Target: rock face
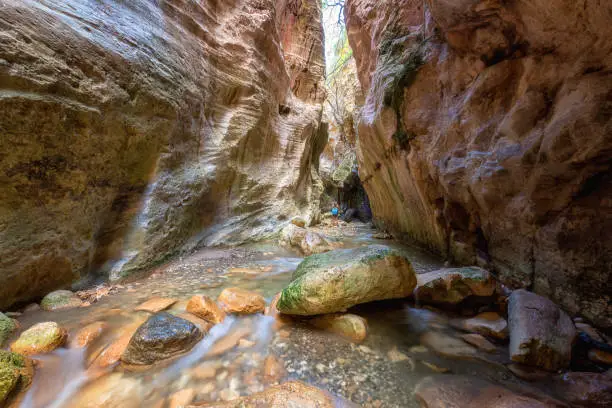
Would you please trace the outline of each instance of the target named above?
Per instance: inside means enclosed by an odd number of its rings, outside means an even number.
[[[184,353],[190,350],[202,337],[202,332],[192,323],[186,320],[164,312],[162,312],[150,317],[133,335],[120,360],[130,365],[148,365],[168,359]]]
[[[379,300],[408,297],[416,285],[415,273],[408,259],[397,251],[383,245],[373,245],[345,250],[337,250],[308,257],[299,264],[288,287],[283,290],[276,308],[282,313],[297,315],[313,315],[340,312],[358,304]]]
[[[301,215],[308,221],[318,217],[319,197],[323,188],[317,172],[318,157],[326,142],[325,126],[320,126],[323,97],[323,56],[320,0],[265,0],[253,2],[204,0],[199,2],[141,0],[93,2],[85,0],[39,2],[10,0],[0,3],[0,121],[2,128],[0,152],[0,308],[36,297],[73,281],[88,271],[103,270],[116,279],[165,258],[179,250],[216,243],[236,243],[275,234],[277,218]]]
[[[612,44],[612,16],[609,4],[593,0],[578,2],[571,0],[502,1],[498,0],[423,1],[405,0],[347,0],[345,10],[348,33],[366,101],[359,124],[358,156],[360,172],[376,220],[396,235],[403,233],[461,264],[491,264],[505,284],[515,287],[530,287],[555,301],[571,312],[580,312],[601,326],[612,327],[612,306],[608,283],[612,278],[612,199],[612,177],[610,155],[612,147],[612,60],[608,57]]]
[[[571,359],[572,346],[576,335],[576,330],[572,321],[567,314],[552,302],[545,298],[524,290],[519,290],[512,293],[509,299],[508,324],[510,335],[509,353],[512,360],[520,363],[538,367],[553,371],[562,368],[568,367]]]
[[[453,305],[461,302],[471,296],[478,296],[485,297],[493,295],[496,287],[494,279],[486,270],[476,267],[466,267],[462,268],[448,268],[417,275],[417,286],[414,292],[414,296],[419,302],[439,304],[446,304]]]

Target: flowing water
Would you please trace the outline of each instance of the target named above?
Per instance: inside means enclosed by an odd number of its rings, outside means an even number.
[[[380,302],[356,308],[354,312],[368,319],[369,331],[366,341],[358,345],[302,324],[278,327],[272,317],[261,315],[228,318],[216,326],[189,353],[164,365],[154,367],[142,372],[127,372],[118,364],[103,368],[93,368],[91,363],[107,345],[142,323],[151,314],[133,311],[140,303],[157,296],[174,298],[179,301],[169,309],[170,313],[183,313],[188,299],[195,294],[204,294],[214,299],[225,287],[239,287],[259,292],[269,301],[289,282],[292,273],[302,259],[292,252],[278,247],[274,242],[227,249],[205,249],[162,266],[146,277],[114,288],[112,293],[87,307],[55,312],[27,312],[18,318],[23,329],[41,321],[57,321],[72,334],[87,324],[103,321],[109,326],[103,335],[85,349],[63,348],[36,358],[38,365],[33,384],[17,406],[25,408],[95,406],[95,401],[103,401],[102,406],[114,407],[145,406],[163,407],[169,396],[180,390],[193,390],[194,401],[202,402],[228,399],[261,391],[275,379],[266,378],[264,367],[267,356],[272,355],[286,368],[282,380],[295,379],[312,384],[363,406],[382,407],[418,407],[413,394],[416,385],[422,378],[443,370],[475,375],[500,382],[517,382],[502,365],[504,358],[503,348],[485,358],[466,360],[448,360],[435,355],[419,344],[420,335],[429,330],[450,331],[447,316],[403,301]],[[382,241],[405,250],[418,273],[441,268],[442,261],[418,248]],[[337,234],[346,248],[380,242],[371,238],[372,230],[365,224]]]

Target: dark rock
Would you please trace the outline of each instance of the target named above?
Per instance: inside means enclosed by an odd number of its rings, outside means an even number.
[[[149,365],[184,353],[190,350],[202,337],[202,332],[191,322],[164,312],[160,312],[152,316],[144,323],[139,327],[132,337],[126,349],[121,356],[121,360],[125,363],[132,365]]]
[[[612,377],[605,374],[578,372],[568,372],[556,380],[556,390],[558,394],[574,405],[592,408],[608,408],[612,406]]]

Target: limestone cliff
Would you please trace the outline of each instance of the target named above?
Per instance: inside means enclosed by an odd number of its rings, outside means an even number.
[[[269,235],[278,227],[278,222],[297,214],[316,219],[322,186],[317,173],[319,155],[326,141],[325,128],[320,129],[323,71],[322,35],[320,1],[172,0],[6,0],[0,1],[0,232],[0,308],[36,297],[91,272],[101,270],[116,277],[160,261],[176,252],[200,245],[240,242]]]
[[[347,0],[345,15],[361,83],[367,98],[359,126],[360,174],[370,198],[374,214],[385,227],[418,240],[457,263],[485,265],[494,269],[507,284],[530,288],[553,299],[571,312],[580,312],[601,326],[612,327],[611,283],[612,270],[612,3],[595,0],[457,0]]]

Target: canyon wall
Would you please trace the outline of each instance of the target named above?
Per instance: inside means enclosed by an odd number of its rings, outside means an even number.
[[[612,327],[612,172],[612,3],[598,0],[425,0],[347,0],[345,14],[349,38],[356,59],[360,82],[367,97],[358,128],[360,175],[368,193],[375,217],[386,228],[420,242],[459,264],[479,264],[490,268],[511,287],[527,287],[556,301],[572,313],[580,313],[602,327]]]
[[[204,245],[241,242],[274,234],[280,223],[298,214],[310,220],[317,218],[322,184],[317,172],[318,158],[326,143],[325,127],[321,126],[324,72],[320,2],[316,0],[195,0],[0,0],[0,256],[0,308],[31,299],[99,270],[118,278],[161,261],[176,252]]]

